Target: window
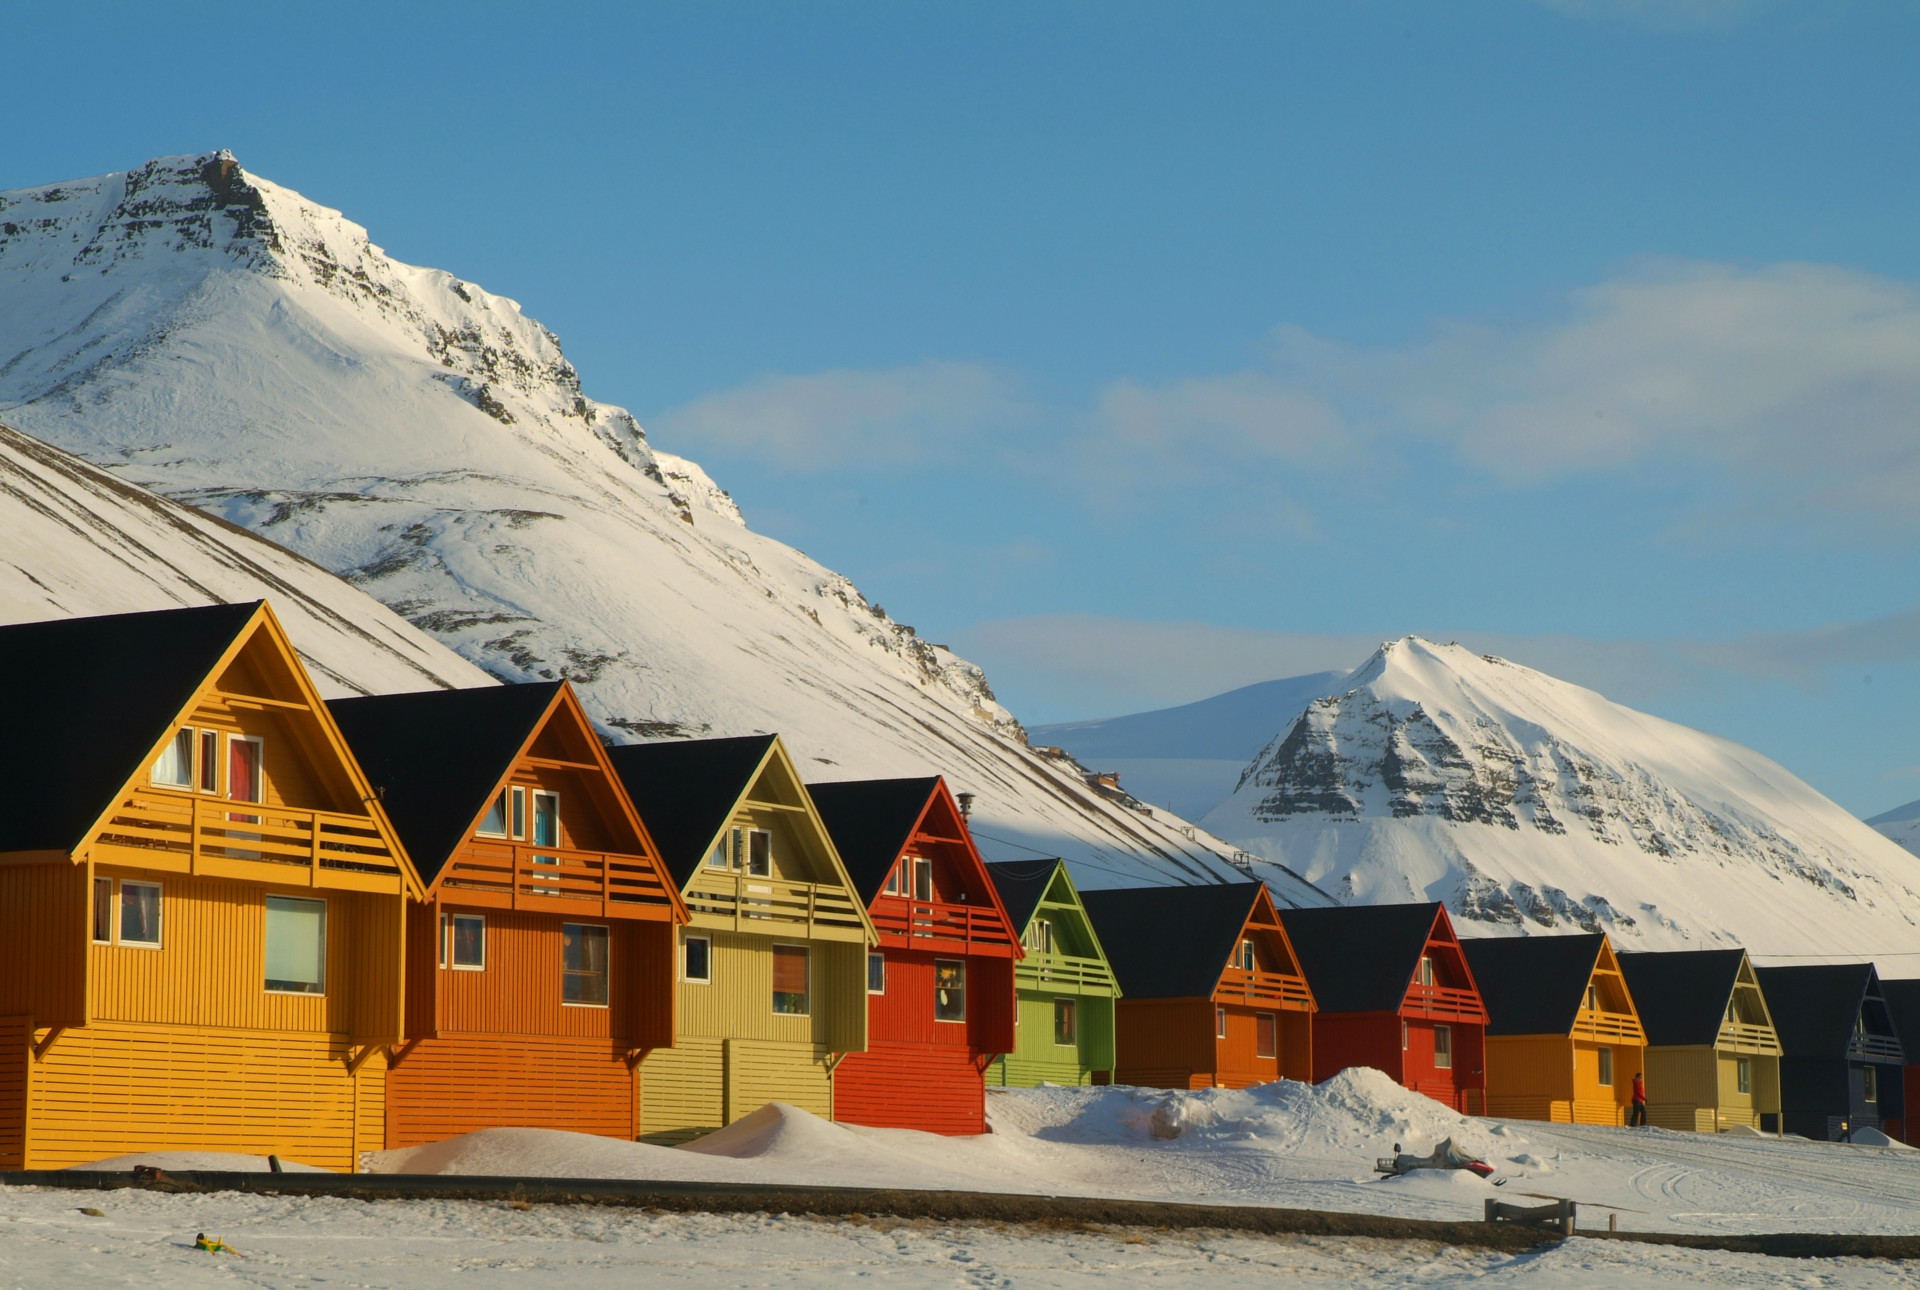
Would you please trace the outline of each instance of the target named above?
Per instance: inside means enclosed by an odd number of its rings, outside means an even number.
[[[324,900],[273,896],[266,896],[265,933],[265,989],[273,992],[323,995],[325,988],[326,904]]]
[[[1451,1037],[1451,1027],[1443,1024],[1434,1026],[1434,1066],[1438,1069],[1452,1069]]]
[[[1877,1102],[1877,1068],[1871,1065],[1867,1065],[1862,1068],[1863,1074],[1863,1093],[1865,1101],[1871,1103]]]
[[[470,914],[448,914],[447,918],[448,930],[448,957],[452,968],[460,970],[485,970],[486,921],[484,915]]]
[[[748,839],[748,859],[747,870],[750,876],[770,877],[772,873],[771,864],[771,849],[772,835],[768,830],[749,830]]]
[[[476,833],[482,836],[501,837],[508,837],[508,819],[507,790],[502,789],[490,805],[486,814],[476,828]]]
[[[231,735],[228,738],[227,799],[238,802],[257,803],[264,801],[263,762],[262,740],[254,737]],[[258,815],[229,814],[228,819],[246,823],[259,823]]]
[[[1405,1051],[1410,1049],[1410,1028],[1409,1023],[1403,1020],[1402,1025],[1402,1049]]]
[[[532,843],[537,846],[558,848],[560,844],[559,797],[557,793],[536,790],[533,794],[533,824]],[[516,790],[516,816],[522,808],[519,804],[519,790]],[[522,820],[516,820],[516,824],[523,824]]]
[[[1417,973],[1418,984],[1425,987],[1432,987],[1435,983],[1434,964],[1431,956],[1422,956],[1419,961]]]
[[[202,730],[199,734],[199,790],[208,793],[218,793],[219,787],[218,732],[211,730]]]
[[[515,786],[510,789],[509,796],[511,836],[516,840],[526,840],[528,836],[527,825],[527,790],[522,786]]]
[[[1254,942],[1250,939],[1244,939],[1239,943],[1238,952],[1238,964],[1241,969],[1247,971],[1253,971],[1256,967],[1256,960]]]
[[[1216,1038],[1225,1039],[1227,1032],[1227,1015],[1225,1007],[1216,1007]]]
[[[1075,1046],[1077,1042],[1077,1001],[1070,998],[1055,998],[1054,1003],[1054,1043],[1058,1046]]]
[[[608,1003],[608,928],[603,925],[562,923],[562,946],[563,1004],[605,1007]]]
[[[687,936],[683,945],[683,980],[694,983],[711,983],[712,977],[711,943],[708,937]]]
[[[914,886],[913,899],[920,901],[930,901],[934,898],[932,866],[932,862],[929,858],[913,857],[909,859],[912,866]]]
[[[707,858],[706,864],[708,868],[725,870],[732,867],[732,854],[737,830],[729,830],[722,833]]]
[[[1053,928],[1050,922],[1044,919],[1037,919],[1030,923],[1022,942],[1027,949],[1042,953],[1051,953],[1054,948]]]
[[[1736,1081],[1737,1091],[1742,1094],[1751,1094],[1751,1059],[1746,1057],[1738,1057],[1736,1061]]]
[[[965,995],[965,962],[960,960],[937,960],[935,962],[935,1021],[962,1022],[966,1020]]]
[[[1586,987],[1585,1006],[1588,1011],[1598,1011],[1597,986],[1591,983]]]
[[[120,908],[118,938],[120,944],[158,948],[161,943],[162,890],[159,884],[122,880],[120,884]]]
[[[1277,1020],[1274,1013],[1256,1013],[1256,1057],[1270,1059],[1277,1057]]]
[[[867,990],[870,995],[884,995],[886,986],[885,958],[883,953],[870,952],[867,957]]]
[[[809,947],[777,944],[773,948],[773,982],[772,1007],[775,1014],[794,1015],[808,1015],[810,1010],[809,991]]]
[[[884,894],[902,895],[902,881],[901,866],[897,865],[889,871],[883,889]]]
[[[153,768],[151,781],[158,785],[192,790],[194,784],[193,773],[193,759],[195,743],[194,731],[190,728],[180,728],[169,743],[162,751]]]
[[[1598,1050],[1599,1084],[1603,1086],[1610,1086],[1614,1084],[1613,1057],[1613,1050],[1609,1047],[1603,1047]]]
[[[110,943],[112,939],[112,913],[113,879],[106,877],[94,877],[92,888],[92,940],[98,943]]]

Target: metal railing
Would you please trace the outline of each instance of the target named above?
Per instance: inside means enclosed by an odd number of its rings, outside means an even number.
[[[1216,1002],[1252,1005],[1267,1005],[1305,1010],[1312,1007],[1312,997],[1304,978],[1266,971],[1229,968],[1222,976],[1215,994]]]
[[[874,902],[871,918],[877,931],[909,939],[914,949],[953,948],[964,950],[1011,947],[1015,941],[1005,921],[992,906],[931,902],[883,895]]]
[[[684,894],[690,913],[725,920],[741,931],[769,931],[803,926],[810,935],[822,931],[844,934],[849,931],[865,935],[859,908],[848,889],[835,885],[800,882],[721,871],[702,870]]]
[[[552,908],[549,902],[595,903],[607,917],[625,912],[644,917],[642,907],[672,904],[657,867],[645,857],[540,846],[525,843],[469,841],[453,856],[441,881],[442,889],[493,897],[490,902],[516,909]]]
[[[304,867],[308,872],[304,880],[289,873],[258,872],[269,881],[327,886],[322,874],[364,874],[401,880],[402,866],[369,817],[259,803],[247,803],[196,794],[134,791],[123,798],[97,838],[99,845],[156,852],[183,860],[185,872],[218,876],[243,876],[247,865],[268,865],[287,870]]]

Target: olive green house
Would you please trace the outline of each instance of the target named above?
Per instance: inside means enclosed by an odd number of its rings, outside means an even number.
[[[986,866],[1023,946],[1024,957],[1014,965],[1017,1005],[1014,1050],[987,1068],[989,1085],[1031,1087],[1046,1083],[1071,1085],[1110,1082],[1114,1063],[1114,1003],[1121,992],[1064,862],[1056,858],[992,863]]]

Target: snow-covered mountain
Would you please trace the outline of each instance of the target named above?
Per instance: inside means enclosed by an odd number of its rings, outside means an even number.
[[[1865,823],[1910,851],[1920,854],[1920,799],[1867,819]]]
[[[268,599],[327,697],[427,688],[494,685],[492,678],[389,610],[317,565],[230,524],[157,495],[0,424],[0,623]]]
[[[1470,934],[1515,934],[1601,928],[1631,949],[1746,945],[1753,953],[1873,956],[1920,949],[1920,861],[1773,762],[1738,745],[1614,704],[1598,694],[1510,662],[1410,637],[1384,645],[1332,695],[1310,704],[1245,770],[1233,795],[1203,820],[1211,832],[1291,868],[1345,900],[1369,903],[1441,898]],[[1898,975],[1911,975],[1911,961],[1886,960]]]
[[[440,271],[393,262],[343,215],[245,172],[228,153],[159,159],[125,173],[0,194],[0,416],[123,477],[242,525],[336,572],[492,675],[507,679],[571,677],[606,733],[624,739],[779,730],[818,777],[945,773],[958,789],[977,794],[976,830],[996,854],[1064,854],[1087,885],[1240,878],[1204,835],[1091,790],[1072,767],[1034,754],[978,669],[871,605],[847,579],[746,527],[730,498],[695,464],[652,448],[631,414],[589,398],[554,336],[508,300]],[[1319,901],[1321,894],[1283,876],[1274,881],[1279,898]]]

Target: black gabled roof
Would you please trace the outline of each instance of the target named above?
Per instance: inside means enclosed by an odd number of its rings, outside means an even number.
[[[939,777],[924,777],[833,782],[807,785],[808,792],[827,829],[861,900],[871,906],[926,810],[939,785]]]
[[[1616,955],[1650,1046],[1710,1046],[1716,1043],[1745,953],[1740,948],[1687,951],[1621,953]]]
[[[674,740],[619,746],[606,750],[615,770],[674,879],[683,889],[694,875],[708,847],[748,788],[777,737],[768,734],[703,740]]]
[[[0,709],[9,737],[0,741],[0,782],[30,788],[31,808],[20,802],[0,815],[0,852],[35,850],[72,851],[120,790],[145,769],[145,760],[258,610],[260,601],[127,614],[74,618],[0,626],[0,675],[8,692]]]
[[[1603,933],[1465,939],[1461,942],[1489,1017],[1487,1035],[1570,1034],[1605,938]]]
[[[1920,1057],[1920,979],[1895,979],[1880,981],[1881,990],[1904,1049],[1909,1055],[1910,1063]]]
[[[1759,967],[1755,970],[1786,1057],[1842,1057],[1846,1053],[1857,1018],[1870,986],[1878,985],[1873,963],[1858,963]]]
[[[1037,908],[1049,889],[1056,873],[1063,862],[1057,858],[989,862],[986,867],[1016,935],[1023,935]]]
[[[1399,1011],[1441,909],[1439,902],[1426,903],[1281,910],[1280,917],[1321,1013]]]
[[[328,707],[425,883],[431,886],[553,704],[562,682],[542,682],[330,700]]]
[[[1212,997],[1263,884],[1254,882],[1228,884],[1092,890],[1079,895],[1124,995],[1131,999]]]

